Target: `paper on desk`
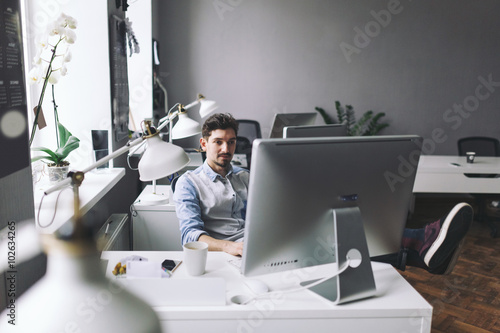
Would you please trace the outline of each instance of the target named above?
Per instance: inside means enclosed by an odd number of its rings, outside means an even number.
[[[164,277],[167,278],[171,275],[161,269],[161,263],[157,262],[141,261],[127,261],[127,278],[160,278]]]

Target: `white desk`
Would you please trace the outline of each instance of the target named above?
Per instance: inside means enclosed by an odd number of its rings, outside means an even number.
[[[101,169],[86,173],[85,178],[79,190],[82,215],[88,212],[108,191],[112,189],[125,174],[125,168],[111,168],[107,169]],[[40,204],[44,191],[49,189],[53,186],[48,183],[39,183],[34,189],[35,213],[35,218],[39,217],[40,225],[47,225],[51,220],[54,212],[59,191],[54,192],[44,197],[42,206],[39,213]],[[60,196],[57,205],[57,212],[54,221],[49,227],[41,228],[37,225],[39,232],[49,234],[53,233],[72,218],[74,214],[73,196],[71,187],[68,186]]]
[[[156,192],[169,196],[169,202],[161,205],[149,205],[143,202],[142,197],[153,192],[153,185],[147,185],[132,205],[132,222],[133,244],[133,250],[138,251],[171,251],[182,250],[179,224],[175,210],[175,206],[171,197],[170,185],[157,185]]]
[[[377,287],[377,296],[356,302],[340,305],[334,305],[321,297],[307,290],[294,293],[285,294],[278,298],[260,300],[248,305],[237,305],[230,303],[230,298],[235,295],[250,293],[243,283],[244,277],[227,263],[228,254],[220,252],[209,252],[206,274],[200,277],[192,277],[188,276],[183,265],[179,266],[172,278],[164,280],[185,279],[192,280],[193,284],[207,278],[223,278],[226,282],[226,306],[161,306],[153,307],[160,319],[164,332],[278,332],[381,332],[385,333],[396,332],[431,332],[432,308],[406,281],[392,266],[380,263],[372,263]],[[321,276],[332,269],[332,264],[319,267],[266,275],[258,278],[267,283],[271,290],[282,290],[297,286],[298,281]],[[145,257],[152,261],[160,262],[167,258],[172,259],[182,259],[182,252],[135,252],[103,252],[101,258],[109,260],[106,273],[110,279],[116,279],[111,272],[115,264],[123,258],[133,254]],[[144,284],[144,288],[148,288],[147,279]]]
[[[475,162],[471,164],[467,163],[465,156],[428,156],[424,155],[420,158],[413,190],[414,193],[460,193],[489,194],[500,193],[500,178],[477,178],[467,177],[466,174],[500,174],[500,157],[476,157]]]

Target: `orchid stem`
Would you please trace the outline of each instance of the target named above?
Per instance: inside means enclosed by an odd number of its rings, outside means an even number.
[[[52,86],[52,99],[54,111],[55,128],[56,136],[57,148],[60,148],[60,144],[58,126],[59,121],[58,117],[57,104],[56,105],[54,90],[55,90],[54,85],[53,83]]]

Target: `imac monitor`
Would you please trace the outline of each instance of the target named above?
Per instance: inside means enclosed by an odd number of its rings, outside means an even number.
[[[343,124],[330,124],[328,125],[318,125],[296,126],[288,126],[284,128],[283,133],[283,138],[295,138],[318,137],[330,137],[347,136],[347,125]]]
[[[318,113],[279,113],[275,114],[270,134],[270,138],[283,138],[283,131],[284,127],[291,126],[310,125],[314,124]]]
[[[406,221],[417,167],[421,149],[421,138],[417,136],[375,136],[369,137],[292,138],[288,139],[259,139],[255,141],[253,147],[243,251],[241,270],[243,275],[252,276],[311,266],[337,262],[336,248],[350,242],[350,237],[358,237],[364,230],[369,257],[392,253],[398,252]],[[361,229],[349,235],[355,226],[344,212],[349,210],[360,211]],[[337,216],[337,230],[332,222],[332,215]]]

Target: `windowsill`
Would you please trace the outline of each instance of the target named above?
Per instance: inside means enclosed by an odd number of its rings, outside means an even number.
[[[53,186],[45,182],[36,183],[34,190],[35,213],[36,225],[39,233],[50,234],[58,230],[61,226],[70,221],[74,217],[73,192],[72,187],[69,186],[61,190],[50,194],[44,197],[40,212],[39,213],[40,203],[45,191]],[[106,193],[112,189],[125,174],[125,168],[111,168],[107,169],[100,169],[89,172],[85,174],[85,178],[79,189],[81,215],[86,213],[103,198]],[[54,213],[56,214],[52,223],[49,222],[53,219]]]

